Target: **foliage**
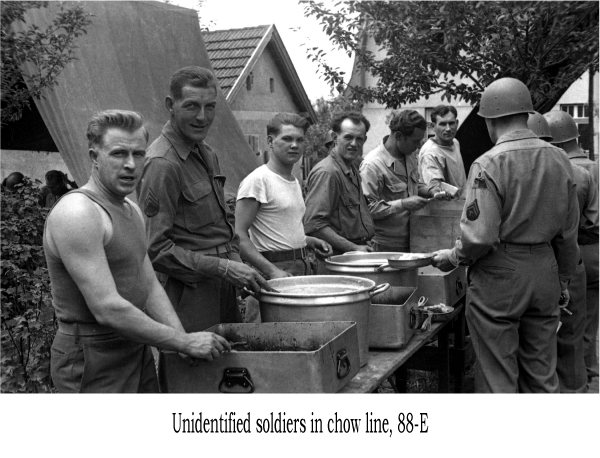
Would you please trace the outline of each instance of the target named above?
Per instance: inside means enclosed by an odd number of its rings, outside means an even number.
[[[314,159],[312,166],[327,155],[327,150],[324,145],[333,118],[339,113],[345,111],[361,111],[362,105],[360,102],[352,100],[342,95],[337,96],[327,100],[322,97],[317,100],[314,105],[315,112],[317,116],[317,122],[308,129],[306,137],[307,144],[305,152],[305,155]]]
[[[2,51],[1,84],[1,120],[2,124],[20,119],[23,109],[29,106],[29,97],[41,99],[43,89],[51,89],[57,85],[56,78],[65,66],[75,59],[75,39],[86,32],[86,27],[92,23],[90,17],[79,4],[67,10],[61,2],[59,11],[50,26],[43,30],[34,24],[30,24],[23,30],[17,31],[14,26],[14,22],[25,22],[25,12],[32,8],[47,8],[48,2],[41,1],[10,1],[1,3],[1,47]],[[20,67],[26,63],[36,69],[30,76],[21,72]]]
[[[38,190],[26,177],[24,184],[17,187],[14,193],[1,191],[1,286],[0,290],[2,307],[1,312],[1,339],[2,357],[0,369],[2,392],[45,392],[54,391],[50,375],[50,348],[55,332],[55,326],[50,291],[50,283],[42,245],[42,236],[48,209],[38,206]]]
[[[536,108],[565,89],[588,69],[598,70],[598,2],[537,2],[523,1],[501,2],[422,2],[418,1],[384,2],[336,2],[332,9],[321,4],[310,0],[304,8],[305,16],[315,16],[332,42],[350,55],[355,52],[357,65],[369,72],[378,80],[375,87],[352,87],[353,95],[365,101],[376,100],[391,109],[437,93],[447,100],[459,98],[473,104],[477,103],[485,86],[497,78],[510,76],[521,80],[529,87]],[[309,57],[320,63],[322,71],[333,88],[343,84],[344,73],[328,66],[323,60],[325,54],[321,49],[311,48],[308,52]],[[382,53],[368,52],[363,45],[367,39],[374,40]]]

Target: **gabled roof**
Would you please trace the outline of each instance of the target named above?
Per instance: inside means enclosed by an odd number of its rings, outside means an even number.
[[[214,70],[227,101],[233,101],[240,89],[244,86],[246,78],[252,70],[267,46],[271,47],[276,62],[280,69],[285,83],[304,115],[310,119],[312,123],[316,123],[316,115],[278,32],[275,25],[264,25],[245,28],[203,32],[203,38]]]

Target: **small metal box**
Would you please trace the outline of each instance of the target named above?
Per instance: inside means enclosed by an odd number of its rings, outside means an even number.
[[[369,347],[376,348],[403,348],[413,336],[418,323],[418,315],[417,306],[419,295],[415,287],[393,287],[384,293],[374,296],[372,300],[370,320],[369,339]],[[386,303],[377,303],[379,301]]]
[[[428,305],[434,305],[440,303],[450,306],[453,306],[465,295],[467,286],[466,275],[466,267],[459,266],[449,272],[443,272],[432,266],[427,266],[418,269],[418,279],[419,289],[428,299]]]

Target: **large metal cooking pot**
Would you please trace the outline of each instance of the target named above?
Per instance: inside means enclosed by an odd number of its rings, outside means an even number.
[[[388,257],[397,256],[399,253],[389,252],[379,252],[363,253],[354,252],[341,255],[331,256],[324,261],[327,269],[331,275],[346,275],[369,279],[378,284],[388,283],[393,287],[417,287],[418,277],[418,269],[416,268],[401,270],[390,267],[381,268],[382,265],[388,263]]]
[[[371,297],[388,289],[391,285],[387,284],[376,285],[372,280],[350,276],[317,275],[281,278],[267,281],[277,292],[261,291],[258,298],[260,306],[261,318],[263,322],[303,322],[326,321],[353,321],[357,323],[360,366],[367,365],[368,359],[369,331],[369,324]]]

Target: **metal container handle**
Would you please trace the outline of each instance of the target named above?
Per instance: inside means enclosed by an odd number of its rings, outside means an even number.
[[[387,268],[390,267],[389,261],[386,261],[386,262],[382,264],[377,267],[376,266],[376,271],[380,273],[384,271],[386,267]]]
[[[378,285],[371,291],[369,293],[371,297],[371,298],[376,295],[382,293],[386,291],[390,288],[390,284],[388,283],[385,283]]]
[[[218,387],[220,392],[225,393],[230,393],[235,392],[226,390],[236,385],[240,385],[243,389],[249,389],[248,393],[253,393],[255,388],[251,380],[249,371],[245,368],[230,368],[226,368],[224,371],[223,377]]]
[[[351,365],[349,358],[345,349],[341,349],[337,354],[337,376],[340,380],[345,377],[350,373]]]
[[[417,328],[418,318],[419,314],[417,309],[413,308],[411,308],[409,315],[409,329],[413,329]]]

